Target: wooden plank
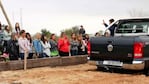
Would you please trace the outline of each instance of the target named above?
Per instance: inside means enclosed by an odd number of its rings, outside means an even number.
[[[26,64],[26,69],[24,67],[24,62],[25,64],[24,60],[15,61],[5,62],[0,62],[0,71],[13,70],[17,70],[24,69],[24,70],[31,68],[45,67],[50,66],[50,67],[57,66],[67,66],[71,65],[82,64],[87,63],[87,56],[70,56],[66,57],[57,57],[49,58],[31,59],[25,61],[27,61]]]

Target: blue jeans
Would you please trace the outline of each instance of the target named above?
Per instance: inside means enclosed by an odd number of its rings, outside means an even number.
[[[24,58],[24,53],[19,53],[19,55],[22,61]]]
[[[71,50],[71,56],[75,56],[78,55],[78,50]]]
[[[38,53],[39,56],[37,57],[39,58],[50,57],[48,56],[44,53]]]
[[[28,59],[32,59],[33,57],[33,53],[29,53],[28,56],[27,60]]]
[[[43,53],[43,58],[48,57],[50,57],[45,53]]]
[[[22,61],[24,59],[24,55],[26,54],[23,53],[19,53],[19,55]],[[28,59],[32,59],[33,55],[33,53],[29,53],[28,55]]]

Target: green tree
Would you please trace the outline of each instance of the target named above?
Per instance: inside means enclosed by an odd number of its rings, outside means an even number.
[[[71,29],[66,29],[61,31],[63,32],[69,37],[70,37],[72,33],[72,29],[70,28]]]
[[[131,17],[148,17],[149,15],[149,13],[146,11],[141,10],[143,9],[131,9],[133,10],[129,10],[128,13]]]
[[[42,29],[41,32],[41,33],[47,37],[48,38],[50,38],[51,32],[50,31],[46,29]]]
[[[74,27],[63,30],[62,31],[62,32],[66,32],[64,33],[69,37],[70,37],[72,33],[79,34],[79,28],[76,26],[74,26]]]
[[[78,26],[74,26],[73,28],[72,26],[72,32],[76,34],[79,34],[79,27]]]

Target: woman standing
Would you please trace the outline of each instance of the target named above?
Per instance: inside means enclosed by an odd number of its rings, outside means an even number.
[[[79,35],[78,38],[79,45],[78,48],[78,55],[85,55],[85,48],[86,44],[84,40],[83,39],[82,35]]]
[[[51,49],[51,55],[52,57],[60,55],[59,54],[58,49],[58,45],[56,41],[56,37],[55,34],[51,34],[50,41],[49,41],[51,46],[50,51]]]
[[[60,56],[69,56],[69,50],[70,52],[69,46],[70,44],[68,39],[64,32],[62,32],[60,37],[58,41],[58,47]]]
[[[28,41],[26,37],[26,33],[25,30],[21,30],[20,32],[20,36],[18,40],[19,46],[19,48],[20,58],[23,60],[26,52],[27,54],[29,52],[28,45]]]
[[[41,34],[40,33],[36,33],[36,37],[33,41],[33,46],[35,50],[35,52],[38,58],[43,58],[43,48],[41,42]]]
[[[77,40],[76,34],[74,33],[72,33],[71,36],[70,46],[71,56],[75,56],[78,55],[78,48],[79,44]]]
[[[32,59],[33,57],[33,46],[32,39],[30,33],[26,33],[26,37],[28,41],[28,44],[27,44],[29,52],[28,59]]]
[[[48,41],[46,36],[44,35],[43,34],[41,38],[41,42],[43,49],[43,51],[44,55],[42,56],[46,57],[50,57],[51,55],[50,49],[51,47],[50,43]]]
[[[11,38],[11,34],[12,34],[8,25],[6,27],[5,25],[4,36],[4,48],[3,52],[6,53],[7,53],[7,43]]]
[[[11,38],[8,42],[7,48],[8,50],[10,60],[18,60],[19,56],[19,47],[17,37],[18,36],[14,33],[12,33]]]
[[[1,22],[0,23],[0,55],[4,53],[2,53],[3,51],[3,34]]]
[[[85,54],[88,54],[88,51],[87,46],[89,42],[89,35],[87,33],[85,36],[85,41],[84,39],[85,43]]]
[[[2,31],[2,26],[0,21],[0,34]]]
[[[14,32],[19,36],[21,30],[20,27],[19,23],[16,23],[15,26],[15,31]]]

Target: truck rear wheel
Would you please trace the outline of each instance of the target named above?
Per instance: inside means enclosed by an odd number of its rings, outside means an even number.
[[[149,69],[145,69],[147,70],[144,70],[144,74],[147,76],[149,76]]]
[[[147,76],[149,76],[149,61],[145,61],[144,74]]]
[[[97,71],[105,71],[105,68],[103,67],[97,66]]]

